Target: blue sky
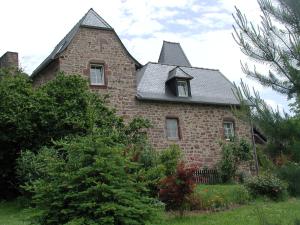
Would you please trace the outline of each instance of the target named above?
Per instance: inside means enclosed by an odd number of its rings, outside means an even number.
[[[23,1],[11,0],[2,2],[0,9],[0,25],[1,29],[0,42],[0,56],[7,51],[15,51],[19,52],[21,66],[29,74],[46,58],[55,46],[91,7],[114,28],[129,51],[137,60],[144,64],[150,61],[154,62],[158,60],[160,50],[163,40],[180,42],[188,58],[193,66],[218,69],[231,81],[238,82],[242,77],[251,86],[255,87],[272,107],[287,108],[287,102],[285,98],[269,89],[262,87],[252,80],[246,79],[240,68],[240,61],[250,61],[240,51],[232,36],[233,13],[235,5],[252,19],[258,22],[260,13],[256,0],[243,1],[239,0],[111,0],[107,1],[101,0],[55,0],[49,1],[29,0]],[[257,67],[264,70],[264,67]]]

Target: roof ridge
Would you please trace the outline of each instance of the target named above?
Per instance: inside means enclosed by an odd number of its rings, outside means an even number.
[[[166,65],[168,66],[183,67],[195,69],[201,69],[206,70],[217,71],[221,72],[220,71],[219,69],[206,68],[202,67],[188,66],[181,66],[170,64],[163,63],[153,62],[149,61],[147,64],[149,63],[154,64]]]
[[[184,51],[183,52],[183,48],[182,48],[180,43],[178,43],[179,46],[182,51],[183,55],[189,64],[190,66],[191,64],[186,55]]]
[[[163,42],[174,44],[181,44],[178,42],[174,42],[163,40]]]
[[[85,13],[84,19],[90,12],[94,14],[94,16],[95,16],[105,25],[109,28],[113,29],[108,22],[107,22],[92,8],[90,8],[86,14]],[[82,23],[84,20],[81,21],[81,22]]]

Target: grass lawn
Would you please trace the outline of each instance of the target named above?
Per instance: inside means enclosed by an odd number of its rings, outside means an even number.
[[[159,219],[160,222],[154,225],[260,225],[258,214],[264,214],[269,222],[275,222],[279,225],[292,225],[296,218],[300,218],[300,199],[291,199],[284,202],[257,202],[227,211],[201,214],[195,214],[187,215],[182,218],[178,218],[173,215],[163,213]],[[29,215],[17,202],[0,202],[0,225],[29,225],[29,222],[25,222]]]
[[[260,225],[259,220],[259,215],[262,214],[266,216],[267,221],[275,224],[282,225],[294,225],[295,219],[300,218],[300,199],[291,199],[284,202],[257,202],[234,209],[226,211],[195,215],[188,215],[181,218],[176,217],[168,215],[164,215],[164,219],[161,221],[160,225],[224,225]]]
[[[29,222],[26,221],[26,218],[29,216],[20,205],[19,203],[15,201],[13,202],[0,202],[0,225],[29,225]]]

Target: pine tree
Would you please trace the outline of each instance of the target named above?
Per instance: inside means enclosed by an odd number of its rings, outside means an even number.
[[[242,103],[242,110],[248,121],[253,121],[255,125],[267,136],[268,142],[267,148],[272,152],[273,159],[284,154],[288,159],[300,162],[300,153],[299,149],[300,143],[300,42],[300,0],[257,0],[262,13],[261,20],[261,24],[256,26],[251,22],[247,18],[239,9],[236,9],[234,31],[234,39],[240,47],[242,52],[252,60],[267,66],[269,70],[266,74],[255,69],[255,67],[251,70],[246,63],[241,65],[244,73],[261,84],[287,96],[287,98],[295,100],[294,104],[290,105],[295,114],[291,116],[285,113],[280,113],[278,109],[273,109],[266,104],[264,100],[260,98],[259,93],[254,91],[254,96],[249,90],[248,86],[242,82],[240,87],[237,87],[237,96]]]
[[[251,22],[249,22],[246,16],[242,14],[240,10],[236,8],[236,13],[234,17],[236,24],[234,27],[234,38],[240,47],[242,52],[256,62],[265,64],[270,68],[267,74],[257,71],[255,67],[252,71],[246,63],[242,65],[243,72],[263,85],[271,88],[276,91],[286,95],[290,98],[294,98],[298,99],[300,94],[300,0],[278,0],[274,1],[268,0],[257,0],[262,13],[260,25],[256,26]]]

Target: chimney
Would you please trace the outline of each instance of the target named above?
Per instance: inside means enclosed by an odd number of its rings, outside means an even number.
[[[2,57],[0,59],[0,68],[13,68],[18,69],[19,67],[18,53],[16,52],[9,52],[9,51],[2,55]]]

